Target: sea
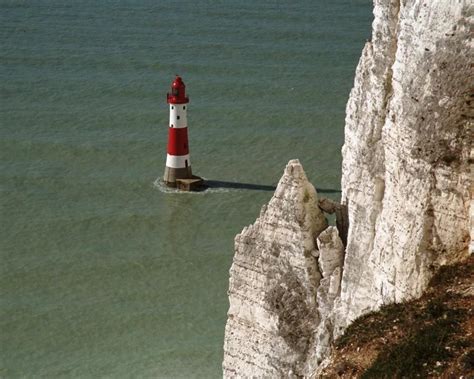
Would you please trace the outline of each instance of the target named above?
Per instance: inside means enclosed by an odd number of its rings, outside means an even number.
[[[0,378],[218,378],[222,376],[223,340],[228,304],[227,289],[235,235],[257,218],[261,208],[270,198],[288,160],[298,158],[321,195],[339,200],[345,107],[363,45],[370,36],[373,3],[369,0],[233,1],[89,0],[83,1],[45,0],[0,0],[0,241],[1,257]],[[167,189],[159,182],[165,166],[169,111],[165,96],[176,74],[181,75],[187,87],[189,144],[193,172],[214,183],[208,190],[197,193],[182,193]]]

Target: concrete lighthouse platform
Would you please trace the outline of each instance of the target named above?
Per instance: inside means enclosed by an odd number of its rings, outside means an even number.
[[[207,188],[203,179],[197,176],[193,176],[192,178],[178,179],[176,179],[176,188],[183,191],[201,191]]]

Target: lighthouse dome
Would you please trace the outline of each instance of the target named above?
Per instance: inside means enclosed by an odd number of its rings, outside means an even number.
[[[188,96],[187,98],[186,95],[186,91],[185,87],[186,87],[181,77],[177,75],[174,81],[172,82],[171,87],[171,93],[167,93],[167,102],[170,104],[184,104],[189,102]]]

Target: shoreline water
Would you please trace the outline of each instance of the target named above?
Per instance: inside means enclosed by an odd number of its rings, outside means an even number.
[[[230,4],[184,2],[160,5],[150,1],[70,4],[47,0],[37,3],[4,2],[2,32],[3,48],[0,76],[3,84],[2,128],[0,132],[2,237],[2,334],[2,376],[101,376],[220,377],[227,298],[228,272],[232,257],[234,236],[255,219],[261,207],[272,196],[272,190],[251,190],[223,183],[252,184],[271,187],[277,183],[288,160],[299,157],[311,182],[333,191],[327,196],[338,199],[340,184],[340,149],[342,142],[345,104],[363,43],[370,30],[371,2],[340,0],[328,3],[307,1],[297,4],[277,4],[240,1]],[[157,190],[153,182],[164,171],[168,117],[165,94],[174,73],[185,75],[190,99],[188,118],[193,171],[222,185],[198,196],[178,196]]]

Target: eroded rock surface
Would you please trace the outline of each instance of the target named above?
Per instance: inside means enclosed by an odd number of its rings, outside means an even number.
[[[322,278],[317,291],[317,304],[320,320],[315,337],[315,347],[314,356],[311,360],[313,364],[310,369],[316,369],[319,364],[325,357],[329,350],[334,337],[334,328],[335,318],[334,303],[340,294],[340,289],[344,256],[344,247],[336,227],[330,226],[320,234],[317,240],[317,244],[319,251],[318,263]]]
[[[225,334],[223,370],[225,377],[289,377],[307,372],[307,353],[314,350],[314,335],[320,320],[317,308],[316,295],[321,278],[317,263],[316,238],[327,226],[326,220],[318,205],[318,199],[315,189],[308,181],[302,167],[298,161],[294,160],[289,162],[274,194],[268,205],[263,207],[260,216],[253,225],[246,227],[235,239],[235,256],[230,272],[229,297],[230,305]]]
[[[385,303],[397,302],[420,296],[439,265],[453,262],[465,256],[469,239],[469,220],[468,211],[470,181],[468,160],[472,138],[472,81],[467,80],[471,76],[472,44],[469,38],[469,29],[472,25],[473,3],[466,1],[392,1],[375,1],[372,41],[366,44],[357,69],[354,86],[347,106],[342,178],[343,202],[347,205],[350,223],[337,323],[339,333],[356,317]]]

